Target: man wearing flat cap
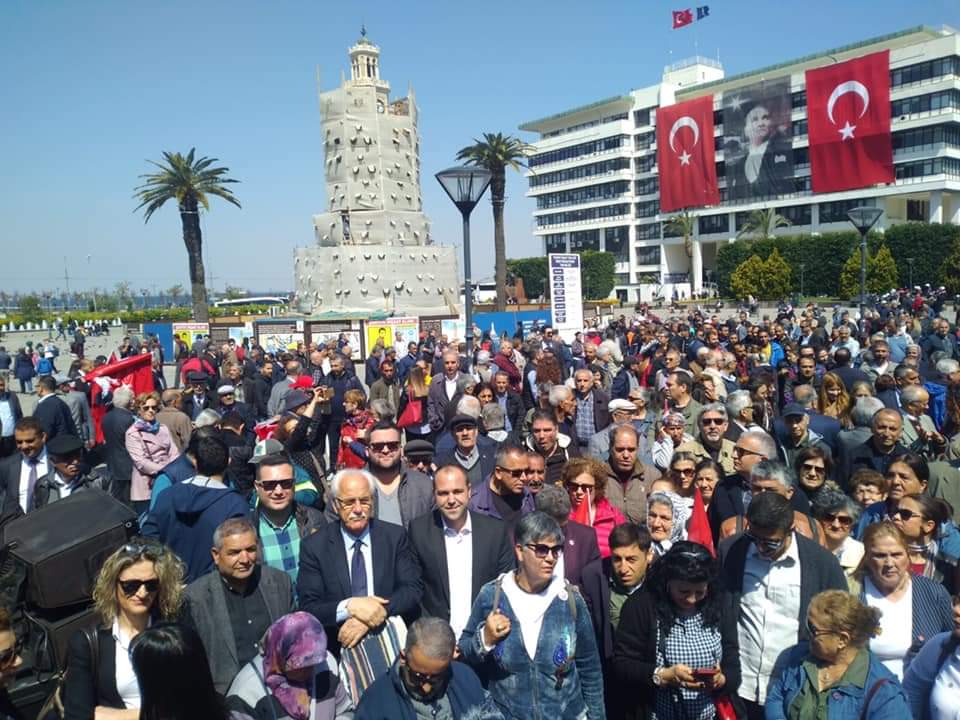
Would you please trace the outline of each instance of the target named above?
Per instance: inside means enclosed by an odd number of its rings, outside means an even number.
[[[434,445],[428,440],[418,439],[414,439],[407,442],[403,448],[403,455],[405,464],[408,469],[416,470],[425,474],[432,479],[433,473]]]
[[[181,399],[181,410],[187,414],[193,422],[201,412],[208,408],[218,410],[218,403],[216,398],[209,393],[209,376],[203,371],[192,371],[187,374],[187,388],[183,393]]]
[[[463,469],[468,477],[471,488],[483,483],[491,476],[496,466],[496,457],[497,445],[491,440],[480,444],[478,421],[474,416],[459,414],[451,418],[450,427],[455,444],[454,449],[437,455],[434,462],[437,468],[449,465],[457,465]]]
[[[75,435],[61,434],[47,442],[46,447],[49,471],[37,481],[32,500],[32,509],[38,509],[46,505],[68,497],[74,493],[91,488],[103,489],[103,478],[82,461],[84,446],[83,441]]]

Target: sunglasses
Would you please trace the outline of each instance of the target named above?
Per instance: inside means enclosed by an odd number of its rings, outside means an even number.
[[[426,465],[432,463],[432,456],[407,456],[407,460],[409,464],[414,465]]]
[[[814,472],[820,475],[825,474],[826,469],[822,466],[819,466],[807,463],[804,463],[801,467],[802,470],[806,472]]]
[[[570,490],[575,491],[579,490],[585,493],[589,493],[595,490],[595,485],[591,484],[579,483],[571,481],[566,483],[566,487]]]
[[[695,468],[674,468],[672,472],[685,476],[693,476],[695,473]]]
[[[808,633],[812,638],[816,638],[822,635],[826,635],[835,634],[835,631],[827,629],[819,629],[813,625],[809,618],[806,621],[806,629]]]
[[[701,418],[701,424],[707,426],[713,425],[718,426],[722,425],[727,421],[721,418]]]
[[[20,638],[16,638],[14,645],[1,653],[0,654],[0,668],[8,668],[16,659],[21,654],[24,644],[23,640]]]
[[[521,478],[528,474],[529,472],[527,468],[513,469],[500,466],[497,466],[497,469],[509,475],[514,478]]]
[[[554,545],[552,546],[538,543],[534,544],[532,543],[525,546],[533,551],[535,555],[538,559],[545,559],[548,554],[553,556],[554,559],[557,559],[563,551],[563,545]]]
[[[908,521],[915,517],[919,517],[923,518],[921,514],[907,509],[898,509],[893,512],[893,518],[898,516],[904,521]]]
[[[257,481],[257,486],[270,494],[279,487],[284,490],[291,490],[294,486],[294,479],[291,478],[287,479],[270,480],[262,481]]]
[[[142,580],[134,579],[129,580],[118,580],[118,584],[125,596],[131,597],[137,594],[140,590],[141,586],[145,588],[148,594],[153,594],[157,592],[160,586],[159,579]]]
[[[416,685],[421,687],[425,685],[436,686],[443,682],[449,673],[449,668],[439,673],[433,674],[421,673],[413,670],[407,665],[404,669],[409,680]]]
[[[391,441],[389,442],[381,442],[371,443],[370,446],[371,450],[378,453],[385,452],[393,452],[399,450],[401,443],[398,441]]]
[[[121,550],[124,554],[137,558],[146,555],[151,555],[155,557],[160,557],[164,555],[165,551],[165,546],[157,542],[142,540],[144,541],[132,541],[122,546]]]
[[[142,406],[142,410],[146,411],[149,410],[157,411],[159,407],[158,405],[154,404],[149,404],[151,405],[146,405]]]
[[[759,549],[768,552],[776,552],[783,548],[786,539],[777,540],[773,540],[766,538],[761,538],[756,536],[749,532],[744,533]]]
[[[823,517],[828,524],[832,524],[837,521],[842,527],[851,527],[853,522],[853,518],[849,516],[841,515],[834,513],[825,513]]]
[[[762,452],[753,451],[743,447],[735,446],[733,449],[733,454],[736,456],[750,455],[765,456]]]

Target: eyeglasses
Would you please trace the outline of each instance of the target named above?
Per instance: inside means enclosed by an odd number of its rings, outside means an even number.
[[[570,490],[574,491],[579,490],[583,491],[585,493],[589,493],[595,490],[595,486],[596,485],[592,484],[579,483],[572,481],[566,483],[566,487]]]
[[[271,493],[279,487],[284,490],[291,490],[294,486],[294,478],[289,478],[287,479],[281,479],[261,481],[257,481],[257,487],[262,489],[268,493]]]
[[[785,543],[785,539],[775,540],[767,538],[761,538],[749,532],[744,533],[757,547],[760,550],[771,553],[776,552],[782,549]]]
[[[693,476],[695,473],[695,468],[674,468],[673,472],[680,474],[684,476]]]
[[[501,466],[497,466],[497,469],[509,475],[514,478],[520,478],[526,475],[530,472],[527,468],[522,468],[516,469],[508,468]]]
[[[832,524],[837,521],[841,526],[846,527],[852,526],[853,518],[849,516],[841,515],[834,513],[824,513],[823,518],[828,524]]]
[[[545,559],[549,553],[555,559],[557,559],[563,551],[563,545],[554,545],[552,546],[538,543],[534,544],[525,544],[525,547],[532,550],[538,559]]]
[[[368,497],[363,497],[359,498],[351,498],[347,499],[343,498],[337,498],[336,501],[341,509],[348,509],[358,505],[362,508],[369,508],[372,504],[372,498]]]
[[[915,517],[922,517],[920,513],[916,512],[903,508],[899,508],[893,512],[892,516],[895,517],[899,516],[903,521],[908,521]]]
[[[813,625],[809,618],[808,618],[806,622],[806,629],[808,633],[812,638],[816,638],[822,635],[828,635],[836,633],[836,631],[827,629],[819,629]]]
[[[118,584],[125,596],[131,597],[137,594],[140,590],[141,586],[145,588],[148,594],[155,594],[159,589],[159,579],[144,580],[135,579],[127,580],[118,580]]]
[[[701,424],[707,426],[712,425],[719,426],[725,424],[726,420],[722,418],[701,418]]]
[[[1,653],[0,654],[0,668],[7,668],[14,663],[17,657],[21,654],[24,643],[22,639],[17,637],[14,645]]]
[[[379,442],[371,443],[370,446],[371,450],[378,453],[387,452],[394,452],[399,450],[401,443],[398,441],[390,441],[388,442]]]
[[[752,450],[738,446],[733,447],[733,454],[736,456],[751,455],[755,455],[765,457],[764,453]]]
[[[806,472],[814,472],[820,475],[825,474],[826,470],[824,466],[819,466],[807,463],[801,464],[801,469]]]

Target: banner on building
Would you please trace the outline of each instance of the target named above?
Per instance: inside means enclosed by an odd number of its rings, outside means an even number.
[[[208,335],[210,331],[208,323],[172,323],[172,330],[173,336],[181,339],[187,344],[188,348],[192,348],[194,342],[203,336]]]
[[[806,88],[811,184],[813,192],[833,192],[860,188],[881,183],[892,183],[895,179],[891,130],[889,49],[845,62],[806,71]]]
[[[370,350],[379,342],[385,348],[397,345],[397,353],[401,357],[405,354],[407,343],[419,341],[419,317],[392,317],[384,319],[366,322],[366,353],[369,354]]]
[[[720,199],[716,173],[713,115],[713,95],[673,105],[658,108],[656,121],[657,137],[657,160],[659,171],[661,212],[670,212],[684,208],[718,204]]]
[[[794,192],[791,109],[790,77],[783,77],[724,92],[723,101],[724,153],[726,182],[730,199],[757,199],[773,197]]]
[[[583,330],[583,308],[580,257],[578,254],[548,254],[548,262],[550,277],[551,323],[555,331],[567,342],[573,342],[575,333]]]

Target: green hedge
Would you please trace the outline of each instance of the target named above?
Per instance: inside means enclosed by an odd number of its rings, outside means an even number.
[[[99,312],[71,311],[67,312],[55,310],[49,313],[43,311],[39,316],[33,315],[27,317],[16,311],[7,313],[6,319],[0,320],[0,324],[22,325],[29,321],[36,323],[44,319],[50,324],[60,317],[67,323],[71,318],[81,323],[90,320],[106,320],[111,321],[117,317],[124,323],[148,323],[169,321],[176,322],[187,322],[192,320],[192,308],[153,308],[144,310],[124,311],[103,311]],[[249,305],[245,306],[233,306],[228,308],[210,307],[210,317],[218,317],[259,314],[264,316],[270,313],[262,306]]]
[[[836,296],[840,294],[839,282],[843,265],[858,246],[859,234],[852,230],[848,232],[825,233],[817,236],[807,235],[786,235],[757,240],[741,240],[719,247],[717,254],[717,281],[721,295],[731,296],[730,278],[734,270],[754,253],[765,261],[775,247],[792,269],[791,292],[799,292],[801,275],[799,265],[804,262],[803,283],[804,293],[809,296]],[[907,258],[914,257],[913,284],[941,284],[941,266],[960,236],[960,226],[921,223],[905,223],[892,226],[883,233],[871,233],[868,237],[868,246],[871,253],[877,252],[881,244],[887,245],[896,264],[901,287],[909,284],[910,267]]]

